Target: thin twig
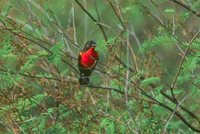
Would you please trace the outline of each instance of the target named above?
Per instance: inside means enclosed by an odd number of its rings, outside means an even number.
[[[104,87],[93,85],[88,85],[84,87],[87,87],[99,89],[109,90],[117,92],[121,94],[125,94],[125,92],[119,90],[119,89],[108,87]]]
[[[125,94],[125,98],[127,104],[128,102],[128,93],[129,81],[128,83],[129,77],[129,69],[127,69],[126,73],[125,86],[125,90],[124,88]],[[128,45],[129,43],[129,39],[127,36],[126,42],[127,42],[127,46],[125,47],[127,47],[126,58],[127,62],[127,65],[129,65],[129,47],[131,46]]]
[[[186,57],[186,55],[189,49],[193,42],[197,37],[199,35],[200,31],[198,31],[193,38],[189,43],[187,47],[181,60],[177,71],[173,81],[170,88],[171,93],[175,101],[176,100],[177,101],[174,95],[174,94],[173,90],[177,80],[181,71],[182,67],[183,64]]]
[[[57,78],[44,76],[40,76],[32,75],[21,73],[14,72],[10,71],[0,68],[0,71],[12,74],[13,75],[20,75],[26,77],[34,78],[35,80],[35,78],[38,79],[44,79],[57,81],[62,82],[69,82],[76,83],[78,82],[73,82],[72,79],[68,80],[62,80]]]
[[[25,39],[39,46],[44,49],[50,54],[52,54],[52,52],[46,47],[38,42],[39,40],[32,39],[28,37],[24,36],[17,32],[13,31],[14,30],[7,27],[7,26],[1,18],[0,19],[0,20],[2,23],[6,31],[7,30],[8,31],[15,36]],[[61,59],[62,61],[72,68],[75,72],[79,72],[75,67],[65,60],[63,59]]]
[[[76,31],[75,20],[75,16],[74,3],[72,1],[72,23],[73,21],[72,25],[73,23],[73,27],[74,39],[75,43],[77,44]]]
[[[180,104],[180,108],[189,115],[195,119],[200,123],[200,119],[191,111],[185,107],[181,105]],[[175,102],[175,101],[172,97],[168,95],[167,95],[162,89],[160,93],[169,100],[175,104],[178,102]]]
[[[183,97],[183,99],[178,103],[174,109],[173,114],[172,112],[165,126],[164,130],[164,134],[166,133],[166,130],[169,124],[175,113],[178,109],[180,106],[182,102],[183,104],[183,100],[184,101],[192,95],[188,95],[188,96]]]
[[[181,2],[177,0],[169,0],[171,1],[186,9],[198,17],[200,17],[200,13],[197,12],[188,6]]]
[[[126,28],[123,22],[121,17],[115,8],[115,7],[111,1],[109,0],[107,0],[110,5],[112,8],[119,21],[120,22],[122,27],[123,27],[123,30],[127,29]]]
[[[100,25],[98,21],[88,12],[78,0],[75,0],[75,1],[87,15],[98,25],[102,33],[105,40],[106,42],[108,39],[102,25]]]

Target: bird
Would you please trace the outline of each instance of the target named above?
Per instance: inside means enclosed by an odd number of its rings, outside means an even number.
[[[83,48],[80,52],[78,58],[78,67],[80,74],[79,81],[80,85],[87,85],[91,84],[90,82],[90,78],[89,78],[94,70],[98,62],[99,58],[98,52],[95,50],[96,46],[96,42],[92,40],[86,42]]]

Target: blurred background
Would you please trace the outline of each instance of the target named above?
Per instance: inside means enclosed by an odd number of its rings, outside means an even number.
[[[192,0],[129,0],[125,1],[121,0],[106,0],[102,1],[92,0],[58,0],[0,0],[0,110],[0,133],[53,133],[57,134],[74,133],[165,133],[194,133],[200,132],[200,109],[198,105],[200,94],[200,37],[199,33],[200,23],[200,1]],[[80,85],[78,81],[79,75],[77,58],[87,40],[95,40],[97,43],[97,50],[100,56],[97,66],[91,77],[92,85],[85,87]]]

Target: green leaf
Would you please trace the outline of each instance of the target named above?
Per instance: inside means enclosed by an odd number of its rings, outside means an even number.
[[[182,89],[174,89],[174,93],[175,95],[179,95],[184,93],[184,90]]]
[[[108,38],[107,43],[106,41],[102,39],[102,40],[97,41],[97,47],[95,49],[100,52],[104,52],[102,53],[106,54],[108,50],[107,47],[114,44],[116,39],[115,37],[112,37]]]
[[[39,59],[39,56],[37,55],[31,55],[27,57],[27,60],[25,64],[23,64],[25,65],[21,67],[21,72],[27,72],[25,71],[29,72],[36,64]]]
[[[122,134],[126,134],[126,126],[124,125],[120,125],[122,124],[118,125],[119,127],[119,133]]]
[[[45,50],[40,50],[37,55],[40,56],[48,56],[50,54]]]
[[[155,83],[160,83],[160,78],[158,77],[150,77],[145,79],[141,82],[142,86],[144,86]]]
[[[115,126],[113,121],[106,118],[105,118],[101,120],[100,125],[101,128],[105,129],[106,133],[110,134],[114,134],[115,132]]]
[[[6,18],[9,14],[10,11],[14,5],[16,1],[14,0],[10,0],[10,1],[3,5],[3,10],[1,10],[0,15],[1,15]]]
[[[102,51],[103,52],[107,52],[107,44],[104,40],[101,40],[97,41],[97,47],[94,49],[100,52]]]
[[[122,13],[126,13],[132,10],[132,8],[130,7],[124,7],[126,8],[122,8]]]
[[[166,34],[162,36],[156,36],[151,39],[149,39],[145,41],[144,42],[140,48],[139,52],[149,51],[151,48],[156,47],[167,44],[167,45],[174,44],[177,42],[173,37],[167,34]]]
[[[13,77],[10,73],[6,72],[2,72],[4,73],[0,72],[0,89],[4,89],[9,88],[13,86],[16,80],[14,79],[17,78],[19,77]]]
[[[183,75],[180,75],[177,80],[178,85],[179,84],[183,84],[188,81],[191,80],[192,76],[191,74],[187,74]]]
[[[181,17],[182,20],[185,21],[189,18],[190,14],[189,12],[183,12],[180,17]]]
[[[155,88],[155,89],[158,94],[160,94],[160,92],[163,88],[163,86],[161,85]]]
[[[198,62],[200,58],[199,58],[198,54],[196,55],[187,57],[186,60],[186,62],[184,62],[183,67],[186,73],[187,72],[191,72],[189,71],[193,72],[194,72],[194,71],[198,66]]]
[[[8,36],[9,37],[5,37],[3,41],[3,42],[0,43],[0,56],[1,58],[5,58],[11,55],[12,55],[13,48],[11,44],[12,40],[12,37]]]
[[[67,130],[64,126],[63,128],[63,124],[59,123],[54,124],[56,125],[50,127],[46,130],[46,134],[67,134]]]
[[[61,59],[63,54],[61,51],[63,48],[62,43],[59,43],[55,45],[49,50],[52,52],[50,56],[48,56],[48,60],[51,64],[52,63],[56,65],[59,65],[61,63]]]
[[[167,8],[167,10],[166,8],[164,12],[170,14],[171,14],[175,13],[175,9],[171,8]]]

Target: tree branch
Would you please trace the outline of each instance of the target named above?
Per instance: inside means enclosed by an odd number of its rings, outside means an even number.
[[[108,39],[102,25],[99,23],[101,22],[99,22],[90,14],[78,0],[75,0],[75,1],[87,15],[98,25],[102,33],[105,40],[106,42]]]
[[[44,76],[38,76],[32,75],[21,73],[14,72],[10,71],[0,68],[0,71],[12,74],[13,75],[20,75],[26,77],[28,77],[36,79],[44,79],[57,81],[62,82],[69,82],[76,83],[70,80],[66,81],[68,80],[62,80],[57,78]]]
[[[199,35],[200,31],[198,31],[193,38],[189,43],[187,47],[181,60],[177,71],[173,81],[171,85],[170,90],[174,100],[177,101],[174,95],[173,88],[174,90],[174,87],[179,75],[182,68],[182,66],[186,57],[186,55],[190,47],[193,42],[197,37]]]
[[[200,17],[200,13],[197,12],[188,6],[181,2],[177,0],[169,0],[171,1],[186,9],[198,17]]]
[[[126,93],[118,89],[109,87],[104,87],[93,85],[86,85],[88,86],[84,86],[87,87],[99,89],[109,90],[114,91],[116,92],[124,95]]]

